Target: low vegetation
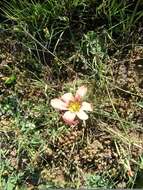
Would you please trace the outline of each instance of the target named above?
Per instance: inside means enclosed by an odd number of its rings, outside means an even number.
[[[143,4],[141,0],[132,1],[124,0],[100,0],[96,1],[92,0],[65,0],[61,1],[53,0],[22,0],[2,0],[0,4],[1,13],[0,18],[0,135],[1,141],[0,158],[1,162],[0,179],[0,188],[6,190],[37,190],[43,190],[53,188],[143,188],[143,71],[143,11]],[[76,94],[77,89],[84,86],[88,90],[83,100],[91,103],[92,108],[88,114],[88,120],[78,119],[78,122],[73,125],[65,122],[62,118],[63,112],[54,109],[50,101],[67,93]],[[72,112],[74,107],[68,109]]]

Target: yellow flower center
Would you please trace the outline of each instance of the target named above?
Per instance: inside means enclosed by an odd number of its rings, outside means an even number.
[[[75,102],[70,102],[68,107],[69,111],[74,112],[78,112],[80,109],[81,105],[79,101],[73,101]]]

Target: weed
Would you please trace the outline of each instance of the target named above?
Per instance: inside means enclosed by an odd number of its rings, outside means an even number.
[[[89,175],[86,177],[86,186],[89,188],[100,188],[98,187],[103,188],[111,188],[114,187],[110,184],[109,183],[105,178],[104,180],[104,177],[99,175],[93,174]]]

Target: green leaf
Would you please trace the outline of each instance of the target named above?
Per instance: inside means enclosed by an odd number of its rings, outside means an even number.
[[[11,85],[15,83],[16,81],[16,75],[12,74],[9,78],[6,79],[5,84],[7,85]]]
[[[9,190],[14,190],[15,188],[16,182],[17,182],[16,178],[14,178],[13,176],[8,179],[8,180],[6,189]]]
[[[143,108],[143,102],[141,102],[137,103],[138,106],[142,108]]]

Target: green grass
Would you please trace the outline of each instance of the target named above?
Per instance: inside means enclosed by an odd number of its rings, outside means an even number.
[[[0,158],[1,162],[0,179],[0,188],[6,190],[23,189],[76,188],[84,187],[87,188],[142,188],[143,164],[143,130],[142,105],[143,99],[142,90],[143,48],[142,41],[143,37],[142,32],[142,10],[143,4],[141,0],[137,0],[136,2],[111,0],[94,1],[90,0],[67,0],[59,1],[53,0],[47,1],[26,0],[20,1],[12,0],[8,1],[4,1],[0,3],[2,14],[0,18],[5,20],[0,23],[1,42],[0,59],[0,133],[1,143]],[[85,100],[93,104],[93,112],[90,113],[86,125],[81,122],[76,127],[70,127],[64,123],[61,117],[61,113],[52,108],[50,104],[51,99],[58,97],[67,92],[75,93],[76,89],[82,85],[87,86],[88,90]]]

